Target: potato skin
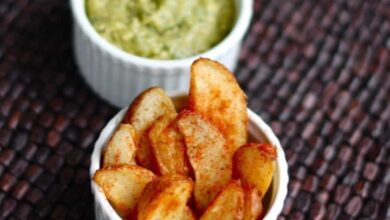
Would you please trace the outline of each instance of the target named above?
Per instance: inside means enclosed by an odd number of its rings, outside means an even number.
[[[150,171],[144,168],[138,166],[128,165],[122,165],[118,166],[112,166],[107,168],[103,168],[96,171],[94,175],[93,179],[97,184],[101,188],[108,200],[121,217],[126,218],[133,216],[138,202],[142,192],[147,183],[148,183],[157,177]]]
[[[194,172],[195,178],[194,200],[198,211],[203,211],[229,181],[232,175],[231,159],[225,147],[225,141],[221,133],[210,123],[199,114],[188,110],[184,110],[179,114],[177,123],[180,131],[183,134],[187,150],[187,155]]]
[[[241,89],[235,78],[233,73],[232,73],[220,63],[204,58],[200,58],[193,63],[191,67],[190,88],[188,100],[189,104],[189,110],[191,110],[199,113],[212,123],[223,135],[226,140],[226,147],[231,157],[238,148],[247,142],[247,127],[248,123],[247,106],[247,99],[245,94]]]
[[[177,112],[176,111],[172,101],[165,93],[161,88],[157,87],[152,87],[147,89],[137,96],[134,100],[130,105],[123,120],[123,123],[128,123],[132,124],[137,131],[143,130],[149,127],[153,123],[155,119],[167,113]]]
[[[195,215],[190,207],[187,206],[185,209],[184,213],[183,214],[182,220],[194,220],[196,219]]]
[[[257,220],[262,215],[263,211],[262,198],[261,198],[257,189],[255,186],[243,185],[244,195],[244,211],[243,220]]]
[[[135,131],[133,127],[129,124],[123,124],[122,122],[112,136],[110,140],[104,150],[103,157],[103,167],[106,167],[118,165],[136,165],[135,155],[137,149],[134,142],[135,135]]]
[[[275,160],[277,156],[276,148],[269,144],[249,143],[241,147],[235,152],[233,160],[233,174],[234,178],[240,179],[243,185],[256,187],[261,198],[265,195],[271,183],[273,176],[275,168]]]
[[[241,220],[243,219],[244,201],[244,192],[239,181],[231,180],[222,190],[218,195],[207,208],[199,220],[209,220],[222,219]]]
[[[144,167],[148,169],[152,169],[155,162],[155,158],[153,156],[148,137],[147,132],[150,127],[154,122],[158,118],[165,114],[176,113],[176,111],[172,101],[165,93],[161,88],[157,87],[151,87],[143,92],[139,95],[134,100],[129,107],[127,112],[123,120],[123,123],[130,123],[135,129],[138,135],[136,136],[138,137],[135,141],[138,149],[136,155],[137,162]]]
[[[176,121],[177,113],[170,113],[162,116],[158,119],[155,122],[151,127],[148,134],[150,144],[154,157],[156,160],[156,168],[154,169],[159,175],[174,174],[180,174],[188,176],[190,169],[189,162],[186,153],[186,149],[184,141],[184,138],[178,129]]]
[[[194,185],[192,180],[188,177],[176,174],[168,174],[155,179],[146,185],[139,200],[137,208],[137,220],[168,219],[179,220],[185,218],[191,218],[191,215],[186,204],[192,193]]]

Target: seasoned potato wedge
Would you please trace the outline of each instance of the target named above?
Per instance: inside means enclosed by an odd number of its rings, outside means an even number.
[[[120,124],[108,143],[104,151],[103,163],[103,167],[107,167],[117,165],[125,165],[123,164],[132,165],[136,165],[135,157],[136,153],[136,147],[134,142],[135,132],[134,128],[129,124]]]
[[[195,220],[196,218],[192,210],[187,206],[185,209],[184,214],[183,212],[183,217],[180,219],[185,220]]]
[[[226,140],[226,146],[229,150],[231,158],[237,148],[246,143],[247,139],[247,125],[248,121],[247,110],[247,102],[246,97],[241,89],[232,73],[222,65],[217,62],[208,59],[200,58],[193,63],[191,67],[191,72],[189,98],[189,106],[190,110],[198,112],[209,120],[215,126],[220,130]]]
[[[262,203],[262,199],[259,194],[257,188],[254,186],[243,186],[244,194],[244,215],[243,220],[257,220],[261,216],[263,209]]]
[[[186,110],[184,110],[179,114],[177,123],[180,131],[184,137],[188,157],[194,171],[195,177],[194,199],[198,210],[203,211],[215,197],[223,187],[231,178],[232,169],[231,164],[231,157],[228,155],[227,150],[224,146],[225,141],[221,133],[213,125],[203,118],[200,114]]]
[[[137,208],[138,215],[138,220],[166,219],[179,220],[188,215],[187,205],[186,204],[192,193],[194,185],[190,178],[182,175],[176,174],[170,174],[163,176],[159,177],[154,180],[147,185],[141,195]]]
[[[154,156],[156,160],[157,173],[161,175],[170,174],[179,174],[188,175],[189,167],[189,163],[186,157],[185,147],[184,143],[184,139],[177,127],[176,121],[177,113],[170,113],[172,114],[167,114],[159,118],[151,127],[149,131],[149,139],[151,148]]]
[[[260,197],[263,197],[267,191],[271,183],[273,175],[275,168],[275,161],[277,154],[276,149],[271,145],[267,144],[249,143],[239,148],[234,155],[233,162],[234,177],[241,179],[243,185],[255,186],[259,193]]]
[[[162,89],[157,87],[153,87],[146,90],[139,95],[133,102],[129,107],[124,120],[125,123],[130,123],[135,129],[138,134],[139,138],[136,142],[138,149],[136,154],[136,158],[140,165],[151,170],[154,160],[150,146],[149,140],[147,136],[147,131],[157,118],[165,114],[176,113],[172,100],[168,97]]]
[[[125,117],[124,121],[133,125],[136,130],[139,131],[147,129],[156,119],[162,115],[169,113],[176,112],[175,108],[172,101],[165,93],[161,88],[157,87],[152,87],[139,94],[133,102],[129,107]]]
[[[239,220],[243,219],[244,201],[244,192],[241,186],[239,181],[231,180],[226,186],[218,195],[215,199],[206,210],[201,217],[200,220],[214,220],[218,219],[231,220]]]
[[[122,166],[117,166],[106,168],[101,169],[95,172],[93,179],[101,189],[102,189],[108,200],[121,217],[126,218],[133,215],[137,204],[143,190],[146,184],[153,180],[155,176],[152,172],[139,166],[121,165]]]
[[[145,168],[146,168],[155,172],[154,167],[155,162],[155,158],[153,156],[148,137],[147,130],[139,133],[139,138],[137,142],[136,141],[137,145],[136,160],[138,163],[140,165]]]

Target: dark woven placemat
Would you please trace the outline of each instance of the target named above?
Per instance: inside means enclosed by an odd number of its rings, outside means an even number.
[[[250,107],[258,113],[269,123],[280,138],[288,159],[290,179],[288,196],[280,219],[348,219],[354,217],[360,219],[390,219],[390,5],[389,1],[337,0],[322,1],[300,0],[284,1],[275,0],[271,1],[256,1],[254,19],[241,54],[240,64],[236,72],[241,85],[248,95]],[[86,219],[93,218],[93,202],[89,184],[88,168],[93,144],[103,126],[117,111],[93,94],[80,77],[73,60],[71,38],[71,16],[67,0],[0,0],[0,219]]]

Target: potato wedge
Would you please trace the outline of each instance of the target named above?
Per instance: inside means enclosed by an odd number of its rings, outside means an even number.
[[[136,147],[134,142],[135,132],[134,128],[129,124],[120,124],[117,129],[112,136],[106,147],[104,151],[103,162],[103,167],[106,167],[118,165],[136,165],[135,157],[136,153]]]
[[[157,87],[152,87],[139,94],[133,102],[129,107],[123,122],[132,124],[137,131],[146,130],[153,122],[155,120],[162,115],[169,113],[176,112],[175,108],[172,101],[165,93],[161,88]]]
[[[138,215],[138,220],[167,219],[178,220],[182,219],[189,214],[187,208],[187,202],[191,195],[193,190],[194,184],[190,178],[182,175],[174,174],[170,174],[163,176],[159,177],[154,180],[147,185],[141,195],[137,208]]]
[[[133,215],[137,204],[143,190],[147,183],[153,180],[155,176],[152,172],[139,166],[121,165],[122,166],[117,166],[105,168],[98,170],[94,175],[93,179],[97,184],[103,191],[108,200],[121,217],[126,218]]]
[[[244,194],[244,215],[243,220],[257,220],[262,215],[263,209],[262,203],[262,199],[259,194],[257,188],[254,186],[243,186]]]
[[[147,130],[146,131],[140,132],[139,138],[137,142],[137,146],[136,159],[137,163],[143,167],[148,169],[154,172],[156,172],[155,168],[154,170],[155,164],[156,163],[151,149],[148,137]]]
[[[171,113],[160,117],[151,127],[149,131],[149,139],[151,148],[154,156],[156,160],[156,165],[157,167],[156,172],[161,175],[170,174],[179,174],[188,175],[189,169],[189,163],[186,155],[185,148],[184,139],[182,135],[179,131],[176,122],[177,113]]]
[[[161,88],[153,87],[146,90],[139,95],[133,102],[129,107],[124,119],[124,123],[130,123],[135,129],[138,134],[139,138],[136,142],[138,149],[136,154],[136,158],[139,164],[146,168],[151,169],[153,164],[154,160],[150,146],[149,140],[147,136],[147,130],[153,123],[156,119],[165,114],[176,113],[176,111],[172,101],[165,93]]]
[[[184,212],[183,215],[182,220],[195,220],[196,218],[192,210],[190,209],[192,208],[186,207]]]
[[[183,134],[187,150],[187,154],[195,175],[195,182],[194,197],[196,206],[199,211],[203,211],[216,196],[231,178],[232,170],[231,163],[231,159],[227,152],[227,149],[224,147],[225,141],[221,133],[213,125],[203,118],[200,114],[186,110],[184,110],[179,114],[177,123],[180,132]]]
[[[275,160],[277,156],[276,149],[272,145],[268,144],[249,143],[239,148],[234,155],[233,162],[234,163],[233,167],[234,177],[241,179],[243,185],[255,186],[257,189],[261,198],[265,195],[271,183],[275,168]]]
[[[206,210],[201,217],[200,220],[214,220],[218,219],[231,220],[239,220],[243,219],[244,201],[244,192],[241,186],[239,181],[231,180],[226,186],[218,195],[215,199]]]
[[[193,63],[191,67],[191,72],[189,98],[189,109],[199,113],[207,119],[216,127],[220,130],[226,140],[226,146],[229,150],[230,155],[232,157],[236,149],[247,142],[247,126],[248,122],[247,109],[247,103],[246,96],[238,84],[233,74],[221,64],[217,62],[208,59],[200,58]]]

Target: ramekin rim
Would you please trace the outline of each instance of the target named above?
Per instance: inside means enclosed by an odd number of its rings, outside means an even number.
[[[220,42],[206,52],[182,59],[166,60],[161,60],[143,57],[131,54],[117,47],[110,43],[97,33],[88,19],[85,8],[85,0],[71,0],[71,7],[75,21],[79,26],[94,43],[112,56],[117,58],[127,63],[136,63],[155,68],[162,68],[183,67],[188,66],[196,59],[200,57],[205,57],[215,59],[220,55],[225,53],[234,45],[235,45],[241,41],[248,29],[250,24],[253,12],[253,0],[238,0],[241,4],[239,14],[233,27],[229,34]]]
[[[278,215],[280,214],[282,210],[284,205],[284,201],[287,195],[289,178],[288,173],[288,167],[284,151],[281,145],[279,140],[274,133],[267,123],[257,114],[248,108],[248,117],[267,137],[271,142],[277,149],[277,153],[278,183],[277,187],[278,191],[273,201],[272,205],[265,216],[264,216],[263,220],[272,220],[277,219]]]

